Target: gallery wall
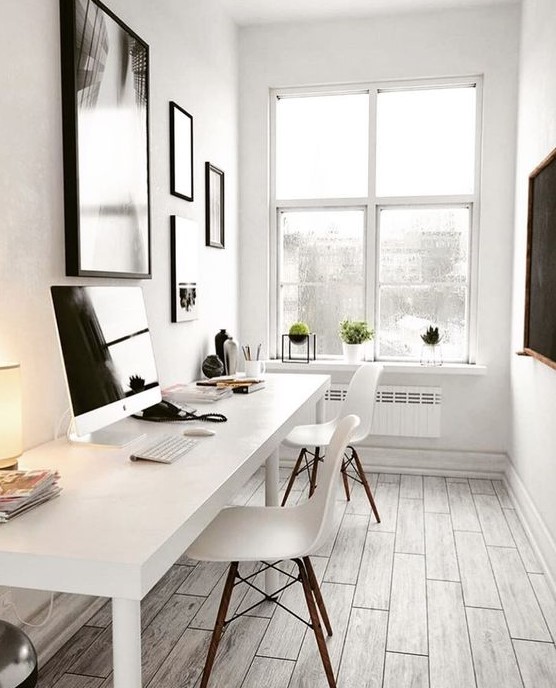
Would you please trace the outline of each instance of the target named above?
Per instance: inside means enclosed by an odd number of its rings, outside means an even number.
[[[150,45],[150,149],[153,280],[82,279],[65,277],[60,56],[58,0],[3,0],[0,4],[0,209],[0,361],[19,361],[22,367],[24,447],[29,448],[52,438],[68,404],[49,295],[51,284],[139,284],[144,290],[161,382],[189,381],[199,376],[201,360],[214,348],[214,336],[220,327],[237,333],[237,35],[235,25],[223,14],[217,0],[163,0],[105,0],[108,7]],[[200,242],[199,319],[191,322],[170,324],[170,216],[174,214],[198,221]],[[194,202],[187,202],[170,195],[168,102],[172,99],[194,116]],[[204,161],[210,161],[225,172],[226,196],[226,246],[224,250],[204,247]],[[41,635],[36,645],[41,651],[52,642],[51,636],[61,636],[90,601],[74,596],[55,604],[53,617],[46,628],[30,630]],[[17,594],[18,612],[25,618],[49,600],[44,593]],[[2,616],[17,623],[12,611],[2,610]],[[72,606],[64,620],[64,602]]]
[[[199,375],[201,362],[214,346],[214,335],[222,326],[237,334],[237,30],[215,0],[166,0],[155,3],[145,0],[107,0],[108,7],[150,45],[150,149],[152,244],[152,281],[65,278],[60,53],[58,0],[7,0],[0,5],[0,94],[2,167],[0,173],[1,230],[0,235],[0,359],[22,362],[24,442],[26,449],[51,438],[68,403],[50,304],[49,286],[53,284],[140,284],[144,290],[162,384],[195,379]],[[200,248],[199,319],[191,322],[170,324],[170,217],[173,213],[198,222]],[[194,116],[194,202],[187,202],[170,194],[168,101],[173,100]],[[209,161],[225,172],[226,198],[226,246],[224,250],[204,247],[205,211],[204,161]]]
[[[387,375],[384,384],[440,385],[443,391],[442,436],[438,439],[379,438],[381,446],[426,449],[432,457],[435,451],[482,453],[488,463],[489,453],[504,453],[507,448],[509,401],[509,345],[511,294],[514,170],[519,24],[519,7],[511,5],[505,7],[426,13],[399,14],[359,20],[246,27],[240,31],[240,232],[242,248],[240,256],[240,310],[243,339],[263,342],[269,348],[269,263],[261,260],[261,250],[269,251],[268,215],[269,89],[279,87],[350,83],[378,80],[450,76],[484,75],[482,189],[480,216],[478,294],[478,363],[488,366],[484,377],[404,375]]]
[[[556,14],[553,0],[524,0],[523,5],[520,60],[517,175],[516,182],[515,247],[513,317],[511,356],[511,385],[512,393],[510,458],[515,471],[511,475],[513,487],[529,509],[528,517],[535,530],[535,540],[539,543],[556,581],[556,507],[553,488],[556,484],[556,426],[554,422],[556,403],[556,370],[534,359],[515,355],[523,346],[527,220],[528,178],[530,173],[556,146],[556,46],[554,39],[556,28]]]

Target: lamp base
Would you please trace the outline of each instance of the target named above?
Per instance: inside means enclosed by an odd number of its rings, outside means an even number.
[[[12,458],[0,459],[0,470],[3,469],[16,469],[18,464],[18,461],[19,457],[10,457]]]

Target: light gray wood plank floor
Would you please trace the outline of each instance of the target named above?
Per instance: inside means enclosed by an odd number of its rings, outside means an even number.
[[[368,473],[382,519],[377,525],[361,488],[354,484],[352,504],[347,504],[342,487],[337,492],[335,531],[313,560],[335,634],[326,640],[339,688],[539,688],[556,686],[556,602],[504,482],[497,480]],[[226,565],[197,563],[183,555],[142,602],[143,688],[198,688],[226,570]],[[266,601],[226,628],[214,667],[210,688],[324,688],[327,684],[311,629],[279,607]],[[50,661],[40,668],[39,688],[112,688],[110,601],[96,613]],[[237,495],[234,503],[259,505],[264,497],[264,472],[259,470]],[[297,583],[283,592],[280,601],[307,620],[303,591]],[[257,601],[257,595],[243,584],[234,593],[232,608],[242,611]],[[294,488],[288,504],[307,498],[302,484]],[[255,564],[246,564],[243,572],[257,571]],[[287,470],[281,469],[282,484],[288,478]]]

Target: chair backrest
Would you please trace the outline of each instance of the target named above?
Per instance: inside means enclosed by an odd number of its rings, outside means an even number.
[[[294,508],[304,513],[302,517],[306,526],[315,534],[310,550],[314,551],[320,547],[331,533],[334,525],[334,512],[337,486],[340,473],[340,466],[347,446],[351,440],[355,430],[359,424],[359,417],[352,414],[341,419],[338,423],[328,446],[323,466],[319,471],[319,479],[317,488],[309,500]]]
[[[352,438],[353,443],[363,440],[369,433],[371,428],[377,388],[383,369],[382,364],[368,363],[360,366],[353,375],[339,416],[340,418],[352,414],[359,416],[360,422],[356,432]]]

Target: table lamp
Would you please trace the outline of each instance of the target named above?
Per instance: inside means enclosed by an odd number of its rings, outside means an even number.
[[[16,465],[19,457],[23,452],[22,439],[22,426],[20,368],[19,364],[0,364],[0,469],[8,468]]]

